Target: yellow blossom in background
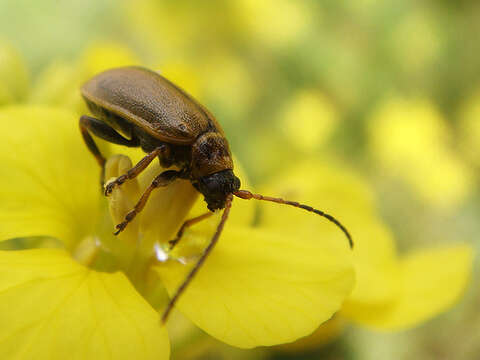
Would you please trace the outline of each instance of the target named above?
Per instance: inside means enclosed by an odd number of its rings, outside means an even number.
[[[401,178],[412,187],[422,200],[438,208],[447,209],[457,206],[462,203],[471,192],[473,185],[473,175],[471,171],[457,154],[452,145],[452,134],[445,121],[434,106],[427,101],[416,100],[392,99],[379,106],[369,119],[368,125],[369,145],[372,156],[379,164],[381,169],[388,175]]]
[[[480,89],[466,101],[460,109],[459,124],[460,145],[461,149],[472,163],[480,167]]]
[[[331,134],[337,124],[338,118],[337,112],[333,105],[324,94],[314,90],[306,90],[296,93],[292,99],[286,104],[281,116],[279,123],[282,127],[283,132],[290,142],[305,152],[311,152],[322,146]]]
[[[235,2],[239,13],[244,23],[245,35],[265,46],[281,49],[292,44],[305,36],[308,31],[311,20],[311,15],[304,3],[300,1],[280,0],[265,0],[261,2],[250,0],[240,0]]]
[[[198,71],[202,81],[202,85],[205,90],[205,96],[229,111],[236,116],[246,113],[250,108],[256,96],[256,85],[255,80],[249,70],[247,64],[243,62],[239,59],[227,53],[217,52],[213,52],[201,65],[202,71]],[[224,123],[230,119],[226,119],[222,122]]]
[[[82,57],[80,60],[80,64],[86,74],[84,75],[88,78],[102,71],[113,68],[130,65],[137,65],[140,63],[140,59],[127,47],[121,43],[105,42],[97,42],[88,47],[84,52]]]
[[[160,73],[160,74],[179,86],[183,89],[188,89],[188,93],[197,99],[201,99],[203,95],[202,87],[203,83],[202,83],[198,69],[191,64],[184,62],[169,62],[162,64],[152,68]]]
[[[27,94],[29,89],[29,77],[26,65],[22,57],[14,47],[7,42],[0,39],[0,106],[6,104],[25,100]]]
[[[193,228],[171,254],[163,249],[185,218],[206,210],[203,200],[193,206],[198,197],[190,182],[181,180],[154,193],[143,211],[118,238],[112,235],[113,225],[121,220],[139,198],[145,188],[162,169],[155,164],[139,177],[114,190],[107,202],[100,193],[97,166],[82,141],[77,128],[77,116],[65,110],[31,106],[7,107],[0,111],[0,130],[6,134],[2,142],[1,161],[7,171],[0,179],[0,224],[0,239],[34,236],[49,236],[57,238],[63,246],[57,249],[0,250],[0,265],[4,274],[0,280],[0,313],[4,318],[0,330],[3,345],[0,349],[0,358],[23,357],[40,359],[89,358],[142,359],[167,359],[169,353],[168,338],[156,312],[164,309],[168,298],[157,293],[161,281],[170,295],[174,293],[210,238],[218,222],[218,216]],[[348,244],[317,229],[304,239],[284,230],[251,226],[255,203],[237,199],[220,242],[178,303],[178,309],[206,332],[231,345],[244,348],[288,342],[309,334],[338,310],[355,283]],[[117,177],[133,165],[128,157],[116,155],[107,160],[106,178]]]
[[[187,58],[193,62],[200,60],[211,51],[216,51],[231,46],[231,34],[236,32],[239,25],[238,16],[232,13],[235,3],[218,1],[201,2],[189,1],[184,3],[162,2],[151,0],[140,0],[136,1],[126,1],[122,3],[123,16],[125,20],[125,25],[136,37],[136,43],[142,45],[151,53],[158,55],[162,60],[171,61],[183,60]],[[196,9],[192,12],[192,4]]]
[[[87,110],[86,106],[80,96],[79,90],[81,85],[87,80],[98,73],[111,68],[130,65],[139,65],[140,61],[134,53],[122,44],[110,42],[97,42],[86,49],[78,61],[69,63],[55,61],[40,74],[32,89],[29,99],[31,103],[38,104],[45,104],[63,107],[70,110],[76,111],[80,114],[84,114]]]

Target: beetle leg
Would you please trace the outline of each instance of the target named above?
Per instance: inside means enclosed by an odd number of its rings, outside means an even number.
[[[125,139],[112,128],[102,121],[89,116],[83,115],[79,121],[80,130],[85,143],[90,151],[94,156],[102,170],[101,175],[101,182],[102,188],[104,181],[104,168],[106,160],[104,156],[101,153],[91,135],[91,133],[105,140],[116,144],[134,147],[138,146],[138,141]]]
[[[143,158],[133,167],[124,174],[118,177],[114,180],[105,185],[105,196],[110,195],[114,188],[123,184],[127,180],[133,179],[139,175],[156,157],[163,153],[166,153],[169,148],[167,145],[164,144],[154,149],[155,150],[149,153]]]
[[[214,248],[218,240],[226,222],[228,218],[232,203],[234,197],[230,194],[227,198],[225,205],[225,209],[223,212],[222,217],[212,238],[195,265],[193,267],[188,274],[185,279],[177,289],[167,306],[162,316],[162,322],[165,324],[172,309],[177,302],[179,298],[185,290],[201,267]]]
[[[171,251],[181,239],[186,229],[191,226],[213,215],[213,212],[208,212],[203,214],[197,217],[186,220],[182,225],[177,233],[175,239],[169,241],[170,249]]]
[[[159,187],[163,187],[168,185],[176,179],[182,173],[174,170],[167,170],[158,175],[146,189],[142,195],[140,199],[131,211],[126,214],[124,221],[116,225],[117,230],[113,235],[117,235],[124,230],[128,223],[132,221],[138,213],[142,211],[147,202],[150,195],[153,190]]]

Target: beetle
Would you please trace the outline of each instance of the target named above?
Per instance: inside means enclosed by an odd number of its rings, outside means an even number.
[[[336,225],[343,231],[353,248],[353,241],[347,229],[334,217],[324,212],[300,203],[253,193],[247,190],[240,190],[241,182],[235,175],[232,157],[228,142],[220,125],[207,109],[186,92],[158,73],[141,67],[130,66],[107,70],[95,76],[84,84],[81,89],[81,94],[94,117],[85,115],[81,116],[79,123],[81,134],[88,148],[102,168],[102,185],[106,158],[101,154],[91,134],[109,142],[130,147],[139,147],[148,154],[129,170],[104,186],[105,196],[109,195],[115,187],[121,186],[125,181],[136,178],[156,157],[164,169],[174,166],[179,170],[166,170],[159,174],[146,189],[135,206],[125,217],[124,221],[117,225],[115,235],[119,235],[144,207],[152,191],[156,188],[166,186],[177,179],[187,179],[203,195],[209,211],[202,215],[185,221],[178,231],[176,238],[169,243],[171,250],[181,238],[186,228],[207,218],[216,210],[224,209],[221,219],[212,238],[195,265],[172,297],[162,317],[164,323],[179,297],[186,288],[211,252],[218,240],[229,214],[234,196],[247,200],[252,199],[268,201],[293,206],[320,215]]]

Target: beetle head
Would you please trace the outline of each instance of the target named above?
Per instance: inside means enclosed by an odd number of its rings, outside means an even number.
[[[228,195],[240,189],[240,181],[234,174],[232,170],[226,169],[200,178],[193,184],[197,190],[203,194],[209,210],[213,211],[219,209],[223,209]]]

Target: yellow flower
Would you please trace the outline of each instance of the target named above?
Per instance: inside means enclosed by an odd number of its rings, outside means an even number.
[[[171,254],[163,249],[185,218],[205,211],[205,205],[188,181],[179,181],[154,193],[146,208],[118,238],[112,235],[113,225],[122,219],[160,168],[154,164],[136,181],[130,181],[114,191],[108,202],[111,218],[107,210],[107,202],[100,193],[99,170],[81,140],[75,115],[63,110],[31,106],[3,108],[0,112],[0,130],[3,135],[0,155],[3,171],[0,180],[0,240],[46,235],[58,239],[63,247],[0,251],[0,315],[3,320],[0,325],[0,358],[71,359],[105,358],[122,359],[164,359],[169,357],[168,337],[157,313],[165,308],[167,298],[157,294],[160,279],[170,295],[174,293],[218,224],[218,216],[195,226]],[[274,228],[253,225],[255,203],[238,199],[233,204],[232,215],[217,246],[177,304],[178,309],[206,332],[231,345],[244,348],[288,342],[309,334],[338,311],[354,285],[351,255],[347,242],[333,226],[314,217],[319,227],[301,228],[303,224],[297,224],[297,233],[292,232],[292,224]],[[132,165],[129,157],[116,155],[107,160],[107,178],[117,176]]]
[[[249,41],[258,41],[263,46],[271,47],[275,49],[281,49],[289,46],[301,40],[306,36],[313,22],[313,18],[311,13],[305,3],[285,0],[265,0],[261,2],[250,0],[243,0],[235,2],[236,8],[242,22],[245,35],[249,37]]]
[[[377,331],[399,331],[419,325],[451,307],[460,297],[468,283],[472,265],[472,248],[464,243],[428,249],[415,250],[408,254],[399,256],[396,251],[394,238],[389,230],[379,219],[376,213],[373,193],[360,177],[347,169],[336,166],[327,161],[322,163],[314,159],[299,165],[278,176],[278,180],[266,188],[285,197],[294,197],[300,201],[317,203],[328,212],[341,215],[342,221],[347,224],[355,239],[353,258],[356,275],[356,285],[333,322],[321,326],[311,337],[290,345],[284,345],[282,350],[305,349],[320,345],[334,336],[340,334],[342,326],[347,320]],[[307,217],[302,217],[288,209],[273,209],[264,205],[260,222],[261,226],[276,228],[280,226],[286,231],[296,232],[300,230],[309,231],[316,225]],[[321,232],[330,230],[321,228]],[[332,233],[333,238],[339,235]]]
[[[0,39],[0,105],[3,105],[24,100],[26,97],[29,85],[29,76],[24,62],[21,56],[10,44],[5,42]]]
[[[379,107],[369,121],[370,148],[373,155],[383,169],[395,176],[400,177],[415,190],[422,200],[441,209],[451,209],[462,203],[473,188],[473,175],[471,171],[453,150],[452,145],[452,137],[446,123],[434,106],[427,101],[395,99],[391,99]]]
[[[82,83],[98,73],[110,68],[131,65],[139,65],[140,61],[134,53],[128,48],[120,43],[110,42],[96,42],[85,49],[78,61],[71,63],[55,61],[49,66],[41,72],[38,79],[33,86],[29,99],[31,103],[64,107],[70,110],[74,110],[80,114],[86,113],[87,108],[80,96],[79,89]]]
[[[335,108],[324,94],[314,90],[304,90],[297,93],[291,101],[286,106],[282,114],[280,123],[285,135],[290,142],[307,153],[311,153],[325,143],[338,123],[338,115]]]

